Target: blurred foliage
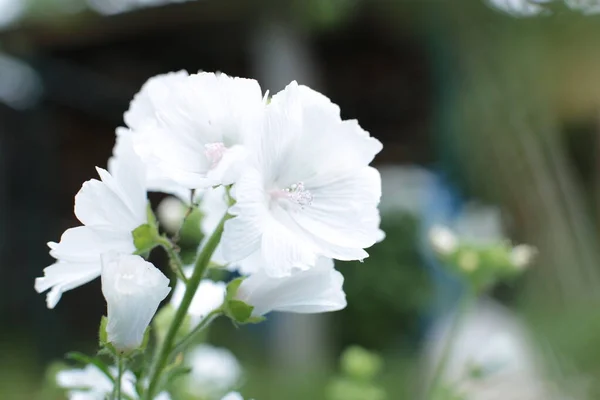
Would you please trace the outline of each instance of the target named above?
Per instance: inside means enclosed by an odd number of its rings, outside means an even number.
[[[329,400],[384,400],[388,397],[385,392],[376,381],[376,379],[381,371],[383,362],[380,356],[365,349],[357,346],[351,346],[344,351],[340,359],[341,369],[341,374],[333,379],[329,384],[326,391],[326,398]]]
[[[399,214],[384,216],[381,227],[386,234],[386,239],[367,250],[370,256],[362,262],[338,262],[337,267],[345,276],[344,289],[347,295],[348,305],[344,311],[334,315],[340,326],[352,326],[354,329],[347,329],[340,332],[342,344],[348,345],[356,343],[375,349],[405,345],[413,349],[420,330],[420,318],[431,297],[432,293],[417,247],[418,233],[418,222],[413,216]]]

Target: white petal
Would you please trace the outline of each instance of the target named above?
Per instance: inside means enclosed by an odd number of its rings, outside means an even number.
[[[234,355],[228,349],[214,347],[209,345],[200,345],[191,350],[186,356],[187,363],[191,368],[191,372],[186,379],[187,389],[190,393],[199,397],[217,398],[233,388],[240,382],[242,372],[240,366]]]
[[[211,186],[220,183],[231,183],[230,167],[236,165],[237,157],[224,157],[214,170],[205,152],[205,144],[222,143],[227,149],[232,150],[231,155],[237,154],[236,145],[243,145],[249,137],[255,136],[264,105],[260,88],[257,82],[253,80],[228,77],[224,74],[200,73],[189,76],[182,80],[170,80],[161,85],[153,84],[147,92],[155,112],[145,123],[135,123],[140,134],[134,137],[136,151],[145,161],[154,163],[170,178],[191,189]]]
[[[379,200],[381,189],[379,173],[374,168],[366,167],[359,173],[353,176],[343,178],[326,186],[316,188],[310,187],[313,199],[311,204],[296,212],[290,213],[291,217],[304,229],[321,240],[340,247],[363,248],[372,246],[380,236],[378,214],[376,206]]]
[[[131,253],[135,251],[132,235],[130,231],[125,231],[84,226],[67,229],[63,234],[59,243],[49,243],[49,247],[51,248],[50,255],[59,260],[75,262],[94,262],[100,265],[100,255],[110,250],[125,253]]]
[[[137,133],[133,131],[125,128],[117,128],[116,133],[116,143],[113,149],[113,155],[108,162],[108,170],[112,176],[117,176],[120,168],[124,173],[130,175],[131,168],[127,168],[122,158],[134,159],[136,163],[140,163],[139,156],[135,153],[133,136]],[[166,193],[177,197],[186,202],[189,202],[190,194],[190,190],[178,184],[169,178],[153,163],[142,164],[146,174],[145,181],[146,186],[143,190]],[[136,191],[140,191],[139,186],[143,184],[144,180],[137,180],[131,183],[137,187]],[[140,166],[134,166],[139,170]],[[133,180],[136,177],[131,176]]]
[[[36,278],[34,287],[37,292],[41,293],[49,289],[51,289],[47,296],[47,304],[48,308],[54,308],[60,299],[63,293],[67,291],[80,286],[91,281],[100,275],[100,263],[83,263],[61,262],[57,262],[52,265],[45,268],[43,277]]]
[[[347,175],[368,165],[382,148],[382,144],[361,128],[356,121],[342,121],[337,107],[315,94],[306,95],[311,91],[292,83],[281,92],[274,96],[266,111],[267,124],[259,146],[259,161],[265,170],[276,174],[277,182],[284,187],[299,181],[312,185],[327,184],[340,175]],[[262,151],[265,147],[271,151]]]
[[[84,183],[75,198],[75,213],[78,219],[85,225],[92,225],[109,227],[131,231],[146,222],[146,205],[147,201],[143,171],[141,175],[136,173],[136,169],[128,169],[120,175],[125,176],[131,174],[130,178],[118,180],[103,169],[97,168],[98,172],[101,177],[102,181],[93,179]],[[141,184],[137,180],[141,180]]]
[[[102,291],[107,303],[108,313],[108,323],[107,328],[108,340],[119,350],[129,350],[137,348],[141,344],[144,333],[156,311],[160,303],[169,293],[169,279],[150,263],[145,261],[141,257],[133,255],[122,255],[110,254],[103,258],[101,278],[102,282]]]
[[[149,79],[142,87],[139,93],[134,96],[129,109],[124,115],[124,119],[127,125],[133,129],[143,129],[149,123],[155,123],[156,113],[156,108],[153,99],[159,96],[173,86],[181,82],[185,82],[189,74],[185,71],[179,71],[158,75]]]
[[[301,236],[296,234],[278,221],[272,218],[264,223],[264,231],[261,240],[261,256],[265,264],[263,268],[266,274],[273,277],[280,277],[290,275],[294,268],[306,269],[315,264],[317,258],[316,253],[316,249],[312,243],[306,240]]]
[[[345,294],[342,287],[343,283],[343,276],[334,269],[332,260],[325,258],[320,258],[315,267],[305,271],[296,271],[291,276],[280,278],[273,278],[262,272],[250,276],[243,281],[238,291],[237,298],[254,307],[253,315],[264,315],[272,311],[276,311],[300,313],[319,313],[340,310],[346,306]]]
[[[229,209],[230,214],[238,216],[225,222],[225,227],[221,242],[224,258],[231,262],[239,261],[249,256],[260,247],[261,236],[264,223],[269,217],[268,213],[266,196],[261,174],[255,169],[250,169],[244,173],[237,183],[235,192],[236,204]]]

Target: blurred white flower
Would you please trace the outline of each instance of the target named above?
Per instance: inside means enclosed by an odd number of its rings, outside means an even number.
[[[231,390],[240,383],[242,375],[242,370],[235,356],[228,349],[214,347],[209,345],[204,344],[198,346],[190,351],[186,356],[187,363],[191,369],[190,373],[186,378],[186,388],[189,393],[199,397],[205,396],[212,398],[218,398]]]
[[[223,282],[216,282],[209,279],[203,279],[200,284],[189,307],[188,312],[191,318],[191,323],[194,327],[212,311],[220,307],[224,302],[226,291],[226,284]],[[185,294],[185,286],[182,282],[178,282],[175,287],[173,294],[170,301],[174,308],[178,309]],[[185,275],[191,275],[192,269],[188,268]]]
[[[534,349],[527,332],[523,325],[509,310],[490,300],[482,300],[468,315],[455,340],[445,369],[445,382],[457,383],[457,389],[469,398],[481,400],[520,399],[545,400],[555,398],[550,395],[541,371],[535,361]],[[431,372],[441,356],[442,349],[450,330],[451,320],[444,320],[435,327],[427,342],[426,350],[427,366]],[[482,373],[481,378],[469,378],[474,368]]]
[[[458,245],[458,241],[454,233],[448,228],[444,226],[438,225],[434,225],[429,231],[429,239],[435,251],[441,254],[446,255],[450,254],[455,251]]]
[[[254,307],[252,316],[261,316],[273,311],[300,313],[320,313],[340,310],[346,307],[347,303],[343,287],[344,278],[339,272],[335,270],[333,260],[322,257],[313,268],[305,271],[296,271],[289,276],[276,278],[268,276],[264,271],[257,272],[244,280],[238,289],[236,298]]]
[[[368,165],[382,148],[381,143],[361,128],[355,120],[342,121],[339,108],[326,97],[311,89],[293,82],[272,98],[267,109],[262,133],[249,146],[248,164],[236,183],[234,194],[237,203],[229,210],[236,217],[227,221],[222,239],[223,253],[227,260],[234,263],[254,255],[262,269],[271,276],[289,276],[293,269],[307,269],[314,266],[319,256],[345,260],[361,260],[369,256],[363,249],[373,245],[381,236],[377,206],[381,193],[380,173]]]
[[[117,255],[112,252],[103,257],[101,281],[102,279],[102,291],[107,303],[107,316],[108,320],[107,329],[108,340],[118,351],[126,351],[136,349],[141,345],[145,331],[158,308],[161,301],[165,299],[170,291],[168,278],[154,266],[139,256],[133,255]]]
[[[237,392],[230,392],[221,399],[224,400],[244,400],[242,396]]]
[[[230,77],[221,73],[201,73],[189,75],[184,71],[152,77],[135,97],[125,117],[125,121],[133,133],[134,147],[147,163],[155,165],[163,175],[189,189],[195,189],[233,183],[246,155],[245,145],[258,131],[265,105],[260,87],[255,80]]]
[[[529,17],[548,14],[548,10],[542,6],[544,3],[548,3],[553,0],[487,0],[487,2],[491,7],[515,17]]]
[[[161,226],[168,232],[172,234],[178,232],[181,227],[188,208],[181,200],[175,197],[170,196],[163,199],[157,207],[157,216]]]
[[[51,289],[47,296],[47,306],[52,309],[61,298],[62,293],[87,283],[100,275],[101,265],[101,254],[110,251],[122,253],[132,253],[136,250],[133,240],[132,231],[147,221],[146,207],[147,203],[145,168],[137,156],[119,158],[112,175],[102,168],[97,168],[101,181],[94,179],[85,182],[75,198],[75,214],[84,226],[69,229],[64,232],[59,243],[49,242],[50,255],[58,261],[44,270],[44,277],[35,279],[35,288],[39,293]]]
[[[20,19],[20,18],[25,12],[27,8],[26,2],[19,0],[0,0],[0,27],[5,27],[9,26]]]
[[[530,265],[533,260],[536,256],[538,252],[536,248],[532,246],[524,244],[522,244],[514,247],[511,252],[510,257],[511,261],[515,267],[521,269],[526,267]]]
[[[56,382],[59,387],[67,390],[69,400],[103,400],[110,396],[114,387],[113,382],[101,371],[94,365],[88,364],[82,369],[75,369],[63,370],[57,373],[56,378]],[[135,387],[135,375],[130,371],[125,371],[122,377],[121,384],[122,393],[132,398],[137,398]],[[113,376],[117,376],[117,369],[111,367],[110,371]]]

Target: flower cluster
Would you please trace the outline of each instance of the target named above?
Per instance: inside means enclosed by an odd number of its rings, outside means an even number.
[[[146,399],[155,394],[158,378],[175,340],[183,331],[181,314],[188,314],[192,327],[201,326],[210,314],[221,312],[238,322],[257,321],[271,311],[314,313],[338,310],[346,306],[342,275],[334,267],[333,260],[362,260],[368,256],[365,249],[383,239],[378,208],[381,192],[380,173],[369,165],[383,146],[352,120],[342,120],[339,107],[318,92],[294,82],[270,98],[255,80],[230,77],[220,73],[189,73],[182,71],[151,78],[134,98],[124,116],[126,126],[116,129],[116,143],[107,170],[97,168],[100,179],[85,182],[75,198],[75,215],[83,225],[66,230],[58,243],[49,242],[50,254],[55,260],[34,283],[38,292],[48,291],[47,306],[55,308],[63,293],[101,276],[103,293],[108,306],[105,340],[117,354],[130,354],[141,347],[146,330],[161,302],[170,294],[169,280],[155,267],[143,259],[155,246],[165,248],[178,279],[169,307],[174,311],[168,332],[156,332],[161,349],[157,353]],[[185,269],[175,243],[162,234],[147,201],[149,191],[163,192],[179,199],[184,207],[172,203],[168,231],[177,231],[188,214],[197,206],[202,214],[201,229],[205,235],[193,267]],[[244,276],[228,286],[204,278],[208,266],[221,265]]]

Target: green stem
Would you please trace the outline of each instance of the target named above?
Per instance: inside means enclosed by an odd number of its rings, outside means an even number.
[[[229,214],[225,214],[217,227],[208,240],[197,258],[192,276],[188,280],[185,293],[180,305],[170,325],[164,340],[156,354],[155,360],[150,372],[150,382],[144,398],[146,400],[152,400],[158,387],[162,373],[169,359],[175,338],[180,327],[185,318],[186,314],[201,281],[206,271],[213,253],[220,241],[224,226],[225,221],[230,218]]]
[[[197,335],[201,332],[207,327],[217,318],[223,314],[222,309],[217,309],[208,314],[194,329],[176,344],[172,352],[172,355],[182,352],[189,344],[193,342]]]
[[[476,298],[476,294],[472,289],[468,288],[463,293],[459,301],[459,305],[454,316],[449,330],[445,338],[445,341],[443,345],[441,356],[436,366],[425,398],[429,400],[435,400],[437,394],[440,390],[442,388],[445,369],[452,351],[453,346],[464,320]]]
[[[183,268],[183,263],[179,254],[174,245],[168,238],[163,236],[159,236],[156,240],[156,243],[160,245],[168,254],[171,267],[177,275],[183,282],[187,284],[188,279],[185,275]]]
[[[124,370],[124,360],[123,356],[119,355],[116,356],[117,370],[117,376],[114,385],[113,398],[116,400],[120,400],[122,399],[121,388],[121,384],[123,376]]]

